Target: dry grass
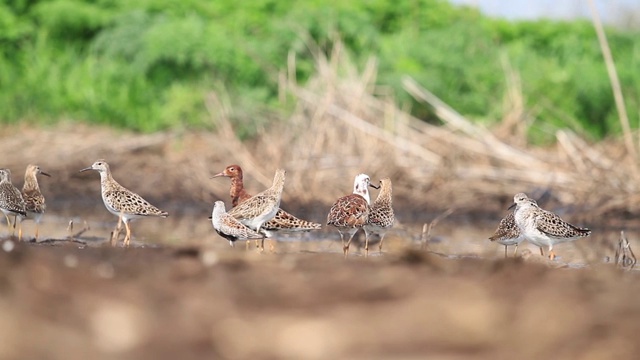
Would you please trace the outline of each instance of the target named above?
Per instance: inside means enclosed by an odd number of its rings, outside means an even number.
[[[444,126],[431,125],[414,118],[394,104],[393,99],[378,95],[385,90],[376,88],[376,61],[372,58],[361,71],[353,65],[339,43],[328,58],[317,52],[317,74],[303,86],[290,77],[283,83],[283,91],[297,105],[291,117],[266,130],[251,145],[234,144],[235,156],[229,162],[243,162],[263,185],[268,187],[273,169],[281,165],[290,170],[286,192],[303,203],[318,200],[326,203],[350,191],[353,176],[360,172],[366,172],[374,178],[389,176],[394,180],[394,195],[405,202],[406,207],[444,211],[451,208],[472,210],[487,207],[491,210],[502,210],[513,194],[523,191],[539,196],[547,192],[556,205],[574,204],[585,211],[579,218],[586,221],[612,214],[639,212],[638,185],[630,174],[635,173],[636,164],[621,142],[614,140],[591,145],[568,129],[556,132],[557,146],[544,149],[528,146],[526,138],[529,122],[523,104],[517,73],[504,64],[510,90],[505,97],[505,118],[493,129],[488,129],[465,118],[411,78],[404,79],[405,89],[419,100],[429,103],[443,122]],[[219,110],[212,114],[227,137],[232,135],[226,115]]]

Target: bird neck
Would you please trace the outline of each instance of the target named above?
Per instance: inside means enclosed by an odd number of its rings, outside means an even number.
[[[108,171],[100,171],[101,183],[102,188],[107,187],[111,187],[115,184],[119,185],[113,178],[110,172]]]
[[[243,180],[242,176],[235,176],[231,178],[230,196],[232,200],[232,206],[235,207],[241,202],[251,197],[244,188],[243,184]]]
[[[26,174],[25,176],[25,180],[23,186],[23,191],[38,190],[39,190],[39,185],[36,176],[33,174]]]
[[[380,190],[377,197],[375,201],[376,204],[384,204],[390,206],[391,206],[392,202],[392,192],[391,187],[385,186],[383,186]]]

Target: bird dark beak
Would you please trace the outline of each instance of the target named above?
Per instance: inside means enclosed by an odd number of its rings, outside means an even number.
[[[514,203],[507,209],[510,210],[512,209],[518,204]]]
[[[45,175],[43,176],[51,177],[51,175],[45,172],[41,171],[40,170],[40,174]]]
[[[217,174],[210,177],[211,179],[213,178],[225,176],[227,175],[223,172],[221,172]]]
[[[88,170],[92,170],[92,167],[91,166],[80,170],[79,172],[83,172]]]
[[[377,185],[377,186],[373,184],[370,183],[369,186],[376,189],[380,189],[380,185]]]

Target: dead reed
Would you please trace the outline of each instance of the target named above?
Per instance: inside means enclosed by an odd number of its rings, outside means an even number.
[[[515,193],[522,191],[538,193],[548,192],[559,205],[573,204],[581,209],[580,220],[584,221],[612,213],[638,213],[640,209],[637,183],[629,170],[637,166],[620,141],[606,141],[592,145],[567,128],[556,133],[557,144],[550,148],[538,148],[528,145],[525,135],[530,124],[525,114],[517,73],[510,69],[504,69],[511,85],[505,106],[505,117],[493,128],[487,128],[467,119],[411,78],[403,79],[405,89],[418,100],[429,104],[445,125],[438,126],[420,121],[396,106],[393,98],[376,86],[376,61],[372,57],[362,69],[357,69],[338,41],[328,57],[317,51],[316,74],[304,85],[298,84],[291,71],[281,74],[282,98],[295,103],[295,109],[290,117],[264,130],[254,142],[245,144],[232,140],[230,155],[250,168],[262,186],[268,186],[272,170],[280,165],[290,170],[286,193],[300,202],[320,201],[326,203],[351,191],[353,175],[363,171],[375,178],[389,176],[394,180],[394,196],[407,208],[439,212],[449,209],[501,211]],[[218,102],[218,106],[209,106],[224,138],[233,138],[233,130],[228,116]],[[296,59],[290,57],[292,66]]]

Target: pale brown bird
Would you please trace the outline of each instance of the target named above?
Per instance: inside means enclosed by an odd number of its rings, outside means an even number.
[[[263,235],[254,231],[241,223],[235,218],[227,213],[226,212],[224,202],[220,201],[215,201],[211,218],[213,227],[218,234],[229,241],[230,245],[234,246],[235,241],[239,240],[262,239]]]
[[[368,256],[368,246],[371,235],[376,234],[380,237],[379,248],[379,252],[381,253],[385,234],[393,225],[395,221],[394,212],[392,206],[392,184],[391,179],[387,178],[380,179],[380,191],[376,199],[370,209],[367,223],[363,226],[365,233],[365,255]]]
[[[168,213],[157,208],[144,199],[139,195],[127,189],[121,185],[113,178],[108,164],[103,160],[98,160],[88,167],[81,170],[79,172],[94,170],[100,172],[101,182],[101,193],[104,204],[108,211],[121,218],[124,223],[126,231],[124,242],[124,246],[129,246],[131,238],[131,231],[129,222],[138,218],[150,216],[156,216],[166,218]]]
[[[24,182],[21,193],[25,202],[26,216],[18,215],[16,219],[19,227],[18,234],[18,239],[21,240],[22,236],[22,221],[28,219],[33,219],[36,225],[35,234],[35,240],[38,241],[39,231],[39,225],[40,221],[43,216],[46,209],[46,205],[45,198],[41,192],[38,184],[37,175],[40,174],[49,177],[51,176],[42,170],[38,165],[30,164],[26,167]]]

